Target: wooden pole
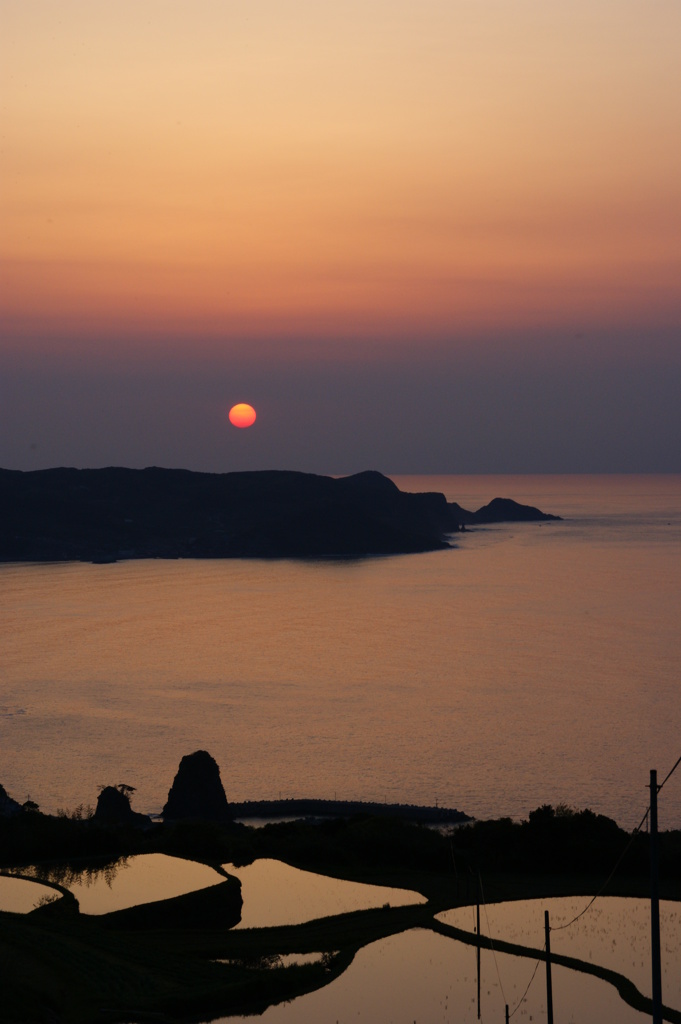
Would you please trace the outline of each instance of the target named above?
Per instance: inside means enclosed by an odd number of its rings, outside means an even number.
[[[659,893],[658,827],[657,814],[657,799],[658,791],[656,770],[650,770],[650,866],[651,888],[651,955],[652,977],[653,1024],[662,1024],[661,963],[660,938]]]
[[[549,924],[549,911],[544,911],[545,935],[546,957],[546,979],[547,1001],[547,1018],[548,1024],[553,1024],[552,980],[551,973],[550,925]]]
[[[509,1007],[507,1003],[505,1006],[505,1024],[509,1024],[510,1019],[509,1016]]]
[[[476,950],[477,972],[477,1019],[481,1020],[481,958],[480,935],[480,878],[478,873],[477,879],[476,914],[477,949]]]

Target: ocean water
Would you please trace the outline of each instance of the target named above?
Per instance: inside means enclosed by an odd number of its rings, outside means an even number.
[[[0,781],[17,800],[33,799],[46,811],[95,803],[99,785],[123,783],[137,787],[132,806],[147,813],[160,811],[182,755],[203,747],[219,762],[228,799],[315,797],[447,804],[479,817],[507,815],[520,819],[541,803],[565,803],[610,815],[626,828],[637,825],[647,806],[650,768],[663,779],[681,753],[681,476],[394,477],[403,490],[438,490],[470,509],[503,495],[566,517],[558,523],[489,526],[455,536],[452,551],[357,561],[135,561],[112,564],[0,565]],[[660,827],[681,829],[681,767],[660,792]]]

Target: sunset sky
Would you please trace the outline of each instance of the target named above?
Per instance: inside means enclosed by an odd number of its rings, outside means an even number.
[[[0,0],[2,123],[0,221],[0,466],[24,470],[49,466],[160,465],[212,470],[283,468],[338,474],[373,468],[389,473],[680,472],[681,441],[681,3],[672,0],[360,0],[115,0]],[[257,408],[257,422],[246,431],[229,426],[228,408],[242,400]]]

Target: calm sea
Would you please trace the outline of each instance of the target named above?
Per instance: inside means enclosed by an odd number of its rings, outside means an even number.
[[[47,811],[95,803],[99,785],[122,783],[137,787],[133,806],[147,812],[160,811],[182,754],[204,747],[218,760],[229,800],[306,796],[438,804],[457,807],[473,815],[523,817],[540,803],[566,803],[608,814],[628,828],[638,823],[647,805],[649,768],[664,777],[681,753],[681,475],[602,477],[395,477],[403,490],[439,490],[466,507],[476,508],[497,496],[510,497],[565,517],[561,523],[492,526],[460,535],[451,551],[350,562],[174,561],[0,566],[0,782],[19,801],[30,797]],[[681,767],[660,792],[660,827],[681,828]]]

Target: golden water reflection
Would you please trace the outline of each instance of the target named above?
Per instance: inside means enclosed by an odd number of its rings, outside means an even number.
[[[476,957],[475,948],[426,930],[416,929],[372,943],[359,951],[346,972],[324,988],[289,1002],[270,1007],[257,1019],[265,1024],[347,1024],[351,1021],[369,1024],[478,1024]],[[555,1020],[593,1024],[616,1021],[620,1024],[644,1024],[650,1017],[633,1010],[622,1001],[613,986],[598,979],[554,966],[552,976]],[[521,998],[535,968],[532,960],[500,954],[483,950],[481,957],[481,1021],[503,1021],[505,1004],[513,1011]],[[525,1022],[546,1020],[545,986],[542,971],[538,970],[526,998],[512,1020]],[[223,1017],[211,1024],[235,1024],[242,1017]],[[498,980],[497,965],[503,984],[503,991]]]
[[[589,807],[631,829],[642,819],[650,765],[666,771],[678,758],[681,576],[681,475],[666,477],[422,478],[408,482],[416,491],[440,490],[469,508],[500,494],[570,517],[563,522],[479,528],[457,538],[458,550],[357,562],[302,563],[241,560],[142,560],[111,564],[3,565],[0,569],[0,638],[3,660],[3,784],[13,795],[31,793],[51,813],[92,800],[102,780],[128,779],[137,787],[136,810],[160,812],[181,757],[200,745],[220,763],[230,802],[298,796],[455,806],[478,818],[525,817],[542,803]],[[667,786],[659,807],[661,829],[681,826],[681,786]]]
[[[567,927],[561,928],[582,912],[589,903],[590,896],[499,903],[481,907],[481,933],[490,937],[539,949],[544,946],[544,911],[549,910],[552,952],[578,958],[618,972],[630,979],[643,995],[652,996],[650,952],[650,902],[643,899],[608,897],[599,897],[582,916]],[[670,901],[660,901],[660,918],[662,970],[662,996],[665,1005],[681,1009],[681,904]],[[475,908],[468,907],[444,912],[436,916],[445,923],[471,932],[475,928]]]
[[[61,898],[59,893],[55,889],[30,880],[0,876],[0,911],[19,913],[30,913],[41,901]]]
[[[284,925],[293,925],[324,917],[383,906],[403,906],[427,902],[423,896],[412,891],[346,881],[301,870],[274,859],[260,859],[243,868],[224,863],[223,869],[241,879],[243,904],[241,921],[235,928],[266,927]]]
[[[88,914],[99,915],[141,904],[173,898],[200,889],[222,883],[225,879],[212,868],[205,865],[161,854],[146,854],[123,859],[113,866],[118,869],[113,871],[110,865],[107,871],[72,873],[64,883],[79,901],[81,911]]]

